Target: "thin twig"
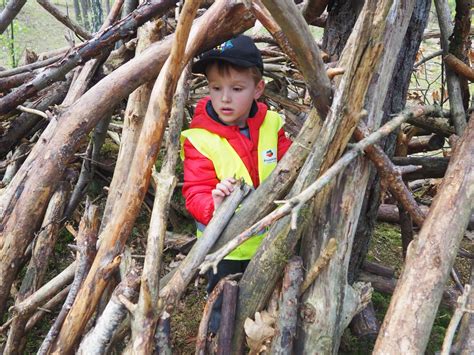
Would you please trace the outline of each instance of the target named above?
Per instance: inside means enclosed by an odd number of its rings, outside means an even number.
[[[45,113],[39,110],[34,109],[26,107],[22,105],[18,105],[17,108],[18,109],[21,111],[28,113],[34,114],[46,119],[49,120],[49,116]]]

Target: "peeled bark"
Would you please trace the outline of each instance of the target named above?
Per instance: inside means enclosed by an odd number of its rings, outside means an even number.
[[[428,341],[431,328],[441,299],[443,287],[447,280],[470,216],[474,199],[474,120],[472,116],[468,127],[454,150],[446,175],[431,207],[430,212],[417,238],[410,244],[404,269],[397,286],[382,326],[381,333],[383,337],[378,337],[374,350],[374,354],[409,353],[419,353],[424,351]],[[446,213],[446,208],[450,208],[450,213]]]

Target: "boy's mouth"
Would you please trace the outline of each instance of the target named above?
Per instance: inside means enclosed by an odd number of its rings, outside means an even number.
[[[233,113],[233,109],[232,108],[224,107],[225,108],[221,108],[221,112],[224,114],[231,114]]]

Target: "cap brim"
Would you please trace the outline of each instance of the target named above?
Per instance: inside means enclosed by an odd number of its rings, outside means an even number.
[[[210,62],[217,61],[222,61],[244,68],[249,68],[255,66],[255,64],[248,61],[242,60],[235,58],[223,58],[219,56],[210,56],[199,60],[192,65],[192,72],[199,74],[205,74],[206,67]],[[262,72],[263,72],[263,68],[259,68]]]

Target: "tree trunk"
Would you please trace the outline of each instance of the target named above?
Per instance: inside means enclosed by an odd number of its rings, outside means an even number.
[[[453,153],[446,175],[431,207],[430,212],[417,238],[410,244],[403,272],[398,283],[382,326],[381,332],[374,349],[375,354],[423,353],[427,345],[431,329],[442,295],[442,291],[450,272],[473,207],[474,195],[474,119],[472,115],[469,124]],[[446,213],[446,208],[450,208],[450,213]]]
[[[387,94],[384,105],[384,116],[381,123],[387,122],[392,117],[391,115],[401,111],[404,107],[413,66],[421,41],[423,32],[427,24],[431,2],[427,0],[416,2],[412,17],[399,53],[398,52],[397,62]],[[369,178],[369,187],[366,192],[359,219],[357,223],[357,229],[354,238],[348,276],[349,284],[355,279],[358,272],[367,255],[370,240],[373,234],[380,202],[380,177],[372,172]],[[380,144],[390,157],[392,156],[395,146],[395,133],[386,138],[385,144]],[[407,174],[402,177],[408,179]],[[393,162],[398,166],[397,162]]]
[[[361,296],[356,288],[347,285],[347,275],[351,249],[358,218],[370,172],[368,164],[362,159],[350,166],[342,177],[316,197],[313,205],[315,219],[302,240],[302,254],[306,266],[311,265],[318,256],[321,249],[330,237],[336,237],[338,241],[338,248],[327,269],[323,271],[318,281],[302,298],[304,311],[298,335],[297,351],[306,352],[337,353],[342,333],[360,306]],[[394,17],[393,22],[385,27],[371,26],[370,35],[375,41],[383,40],[385,51],[390,47],[391,53],[385,52],[379,60],[381,72],[377,73],[378,78],[386,77],[386,81],[380,81],[375,84],[367,80],[364,98],[357,98],[354,90],[350,95],[368,110],[369,127],[377,128],[382,118],[381,112],[383,100],[388,89],[398,52],[402,45],[403,37],[408,26],[415,1],[394,4],[378,2],[373,11],[387,11],[391,7]],[[358,21],[359,26],[363,23],[364,14],[360,14]],[[355,30],[348,41],[349,46],[356,32]],[[398,13],[393,10],[399,6]],[[390,26],[396,26],[397,33],[393,32],[395,27]],[[365,6],[372,6],[369,1]],[[331,204],[332,210],[326,209]],[[332,217],[338,215],[337,220]]]

